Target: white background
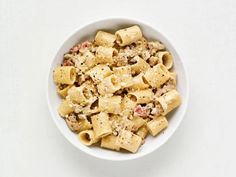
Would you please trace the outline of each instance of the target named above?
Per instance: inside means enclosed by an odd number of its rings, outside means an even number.
[[[128,1],[102,0],[96,1],[86,0],[82,1],[76,0],[53,0],[49,1],[43,0],[38,1],[28,0],[0,0],[0,112],[0,177],[7,177],[43,177],[62,176],[78,177],[140,177],[169,176],[194,177],[204,176],[211,177],[219,177],[223,176],[232,177],[236,176],[236,87],[236,0],[200,0],[196,1],[184,0],[146,0],[142,1],[132,0]],[[170,140],[163,146],[152,154],[138,160],[123,162],[112,162],[99,160],[82,153],[67,142],[57,129],[50,116],[46,102],[45,94],[47,73],[51,62],[57,50],[69,34],[82,25],[98,18],[112,17],[119,16],[139,19],[148,22],[167,35],[176,48],[186,65],[189,74],[190,86],[190,98],[188,110],[184,119],[179,128]]]

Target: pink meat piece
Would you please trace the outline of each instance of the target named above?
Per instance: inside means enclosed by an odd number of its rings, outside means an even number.
[[[134,114],[135,116],[146,117],[148,116],[148,111],[147,107],[143,107],[140,105],[139,105],[135,107],[134,110]]]
[[[63,66],[73,66],[74,65],[72,61],[68,60],[64,60],[63,62]]]

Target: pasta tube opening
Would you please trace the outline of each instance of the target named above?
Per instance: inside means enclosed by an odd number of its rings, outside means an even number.
[[[98,99],[92,103],[90,107],[91,110],[94,110],[98,108]]]
[[[168,70],[172,68],[173,64],[173,62],[172,55],[168,52],[160,52],[158,53],[159,63],[162,63]]]
[[[130,100],[134,102],[137,102],[137,97],[134,95],[129,95]]]
[[[148,85],[148,81],[146,80],[144,76],[142,76],[143,83]]]
[[[86,130],[79,133],[79,139],[81,142],[82,143],[87,146],[89,146],[93,144],[94,142],[95,144],[95,139],[94,132],[91,130]]]

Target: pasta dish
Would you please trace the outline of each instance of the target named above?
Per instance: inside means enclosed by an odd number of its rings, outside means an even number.
[[[166,115],[181,104],[181,100],[180,95],[176,88],[177,75],[173,69],[173,56],[160,41],[148,41],[143,35],[139,26],[135,25],[127,28],[118,30],[114,34],[104,31],[97,31],[94,40],[84,41],[73,46],[63,57],[63,62],[53,72],[53,78],[56,85],[58,94],[62,97],[62,101],[58,108],[59,115],[64,119],[70,130],[77,134],[81,143],[87,146],[96,145],[108,149],[117,151],[124,150],[134,153],[143,145],[148,134],[152,136],[156,136],[168,127],[168,121]]]

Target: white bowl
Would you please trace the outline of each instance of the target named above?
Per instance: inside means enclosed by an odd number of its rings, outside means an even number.
[[[174,48],[167,38],[161,33],[153,27],[142,22],[136,20],[119,18],[112,18],[110,19],[99,20],[84,26],[75,31],[72,35],[70,35],[62,45],[56,55],[51,65],[50,70],[48,81],[47,95],[48,103],[49,108],[53,119],[58,128],[67,140],[76,147],[82,151],[92,156],[103,159],[116,161],[121,160],[126,160],[135,159],[141,157],[150,153],[157,149],[167,141],[173,134],[179,125],[182,120],[185,113],[187,107],[189,90],[188,83],[187,75],[182,61]],[[61,63],[63,59],[63,55],[75,44],[94,37],[97,30],[103,29],[104,30],[113,32],[116,30],[134,25],[135,24],[140,26],[142,30],[145,37],[150,40],[158,40],[164,43],[168,50],[172,53],[174,60],[174,70],[177,72],[178,76],[177,90],[180,92],[182,99],[182,104],[172,113],[168,117],[169,123],[169,127],[162,133],[155,137],[147,136],[149,137],[145,140],[145,144],[141,146],[137,153],[134,154],[130,153],[126,153],[116,152],[100,148],[101,147],[88,147],[81,144],[77,137],[77,135],[71,132],[67,126],[64,120],[58,115],[57,108],[61,101],[61,99],[56,92],[56,88],[53,79],[53,69]]]

